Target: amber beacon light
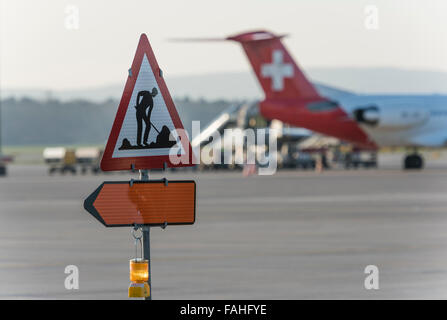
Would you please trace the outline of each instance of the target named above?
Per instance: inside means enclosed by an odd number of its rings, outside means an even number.
[[[149,261],[145,259],[136,257],[136,258],[130,260],[129,264],[130,272],[130,278],[131,284],[129,285],[128,294],[129,298],[143,298],[150,297],[150,287],[148,283],[149,279]],[[135,240],[135,250],[137,255],[137,251],[138,243],[140,246],[140,254],[142,257],[142,246],[141,239],[142,235],[138,236],[135,233],[136,229],[132,230],[132,234]]]
[[[148,265],[148,260],[136,258],[130,260],[130,279],[131,283],[129,286],[128,294],[129,298],[144,298],[150,296],[150,288],[148,282],[149,278]]]

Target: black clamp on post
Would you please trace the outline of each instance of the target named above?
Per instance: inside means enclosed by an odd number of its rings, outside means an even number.
[[[168,186],[168,179],[167,178],[163,178],[163,179],[165,186]]]

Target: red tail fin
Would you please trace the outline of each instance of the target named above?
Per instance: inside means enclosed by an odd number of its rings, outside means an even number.
[[[304,100],[320,100],[322,98],[314,87],[298,67],[280,40],[284,36],[277,36],[269,32],[263,31],[256,31],[229,37],[226,39],[240,42],[266,95],[266,99],[273,98],[301,98]]]

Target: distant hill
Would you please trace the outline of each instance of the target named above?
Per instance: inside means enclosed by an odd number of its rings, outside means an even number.
[[[123,89],[124,84],[74,90],[55,91],[50,94],[48,90],[33,89],[7,90],[1,90],[2,106],[2,142],[7,145],[90,144],[103,144],[107,139]],[[250,99],[260,99],[263,95],[255,78],[250,72],[175,77],[167,77],[166,81],[176,101],[176,105],[181,116],[186,129],[190,130],[192,120],[200,120],[203,127],[224,109],[239,100]],[[394,69],[315,68],[308,71],[310,78],[325,85],[317,85],[318,90],[324,95],[335,99],[342,95],[358,93],[447,93],[447,73],[422,71],[413,71]]]
[[[4,145],[51,145],[90,144],[105,144],[107,139],[119,104],[118,100],[111,99],[101,102],[95,102],[83,100],[74,100],[63,102],[54,99],[45,101],[26,98],[17,99],[9,98],[1,101],[2,113],[2,141]],[[200,120],[202,128],[223,110],[233,103],[226,101],[219,101],[210,102],[202,100],[177,99],[175,103],[186,130],[190,132],[192,120]]]
[[[305,70],[311,79],[317,83],[357,93],[408,93],[412,94],[421,93],[436,93],[443,94],[447,93],[447,72],[408,70],[389,68],[309,68]],[[261,98],[263,94],[253,74],[249,72],[238,72],[183,76],[166,76],[166,81],[173,96],[178,98],[189,97],[193,99],[203,98],[212,100],[221,99],[227,100],[242,99],[252,99]],[[123,82],[106,86],[68,90],[52,91],[45,89],[32,88],[26,89],[16,89],[6,88],[1,91],[2,98],[14,96],[19,98],[24,96],[37,99],[46,99],[50,96],[65,101],[76,99],[81,99],[99,102],[109,99],[120,99],[125,82],[123,78]]]

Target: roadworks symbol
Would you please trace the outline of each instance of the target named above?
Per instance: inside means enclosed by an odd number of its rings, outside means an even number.
[[[137,93],[136,104],[134,107],[136,111],[136,121],[137,129],[135,143],[133,146],[128,138],[123,138],[121,147],[117,150],[133,150],[142,149],[165,148],[170,148],[174,146],[176,142],[171,132],[167,126],[163,125],[161,129],[156,127],[151,120],[151,116],[154,105],[154,97],[157,96],[158,92],[157,88],[153,87],[151,92],[144,90]],[[155,141],[148,143],[149,135],[152,128],[157,134]]]

